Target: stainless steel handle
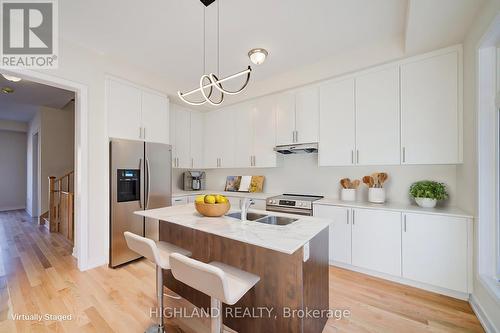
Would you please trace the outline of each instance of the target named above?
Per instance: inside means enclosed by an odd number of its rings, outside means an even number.
[[[349,211],[351,210],[347,209],[347,224],[349,224]]]
[[[253,166],[253,156],[250,155],[250,166]]]
[[[139,193],[139,205],[141,209],[143,208],[142,199],[141,195]],[[141,172],[142,174],[142,160],[140,157],[139,162],[139,169]]]
[[[353,210],[352,213],[352,225],[355,225],[355,210]]]
[[[359,163],[359,150],[356,150],[356,163],[360,164]]]
[[[403,215],[403,229],[405,233],[407,230],[407,226],[406,215]]]
[[[143,131],[143,138],[146,139],[146,129],[144,126]]]
[[[256,166],[256,157],[254,154],[253,159],[253,166]]]
[[[403,158],[402,156],[403,162],[404,164],[406,161],[406,149],[404,146],[402,149]]]
[[[296,129],[295,134],[296,132],[295,137],[295,142],[296,142],[300,141],[298,139],[298,132]]]
[[[139,138],[142,139],[142,127],[139,127]]]
[[[194,158],[191,158],[191,168],[194,168]]]
[[[147,187],[147,194],[145,195],[146,199],[145,204],[145,208],[147,209],[149,204],[150,198],[151,177],[151,173],[149,160],[146,157],[145,163],[146,161],[147,181],[146,179]]]
[[[354,150],[351,150],[351,164],[354,164]]]
[[[222,158],[219,158],[219,167],[222,167]]]

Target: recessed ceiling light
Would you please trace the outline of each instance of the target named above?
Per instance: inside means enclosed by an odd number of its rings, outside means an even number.
[[[2,74],[3,77],[8,80],[13,82],[17,82],[21,81],[21,78],[14,76],[13,76],[6,74]]]
[[[251,49],[248,53],[248,55],[250,59],[254,64],[259,65],[263,63],[268,55],[268,51],[262,48],[253,48],[255,49]]]
[[[10,87],[5,86],[7,87],[2,87],[1,90],[3,93],[9,94],[14,92],[14,89]]]

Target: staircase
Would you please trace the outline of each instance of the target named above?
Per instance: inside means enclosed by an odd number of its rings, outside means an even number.
[[[49,211],[40,216],[40,224],[48,224],[50,232],[58,232],[64,235],[70,242],[74,242],[74,171],[72,171],[58,178],[54,176],[49,176]]]

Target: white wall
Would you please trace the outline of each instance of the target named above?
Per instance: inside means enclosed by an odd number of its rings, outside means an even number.
[[[26,133],[21,131],[0,130],[0,211],[18,209],[24,209],[26,200]]]
[[[430,179],[446,183],[450,193],[450,199],[446,204],[456,205],[456,166],[452,165],[432,166],[389,166],[329,167],[318,167],[317,160],[317,155],[311,154],[298,155],[278,156],[278,168],[238,169],[206,169],[207,183],[207,189],[224,190],[225,180],[228,175],[262,175],[266,177],[264,185],[264,192],[277,194],[286,193],[312,194],[338,198],[339,194],[339,181],[343,178],[359,179],[374,172],[383,171],[389,173],[389,180],[386,187],[388,201],[403,203],[411,202],[408,193],[409,186],[416,180]],[[174,185],[181,186],[182,170],[174,170]],[[367,199],[366,187],[362,185],[359,199]]]
[[[457,199],[460,206],[473,213],[477,218],[478,214],[477,168],[476,166],[477,160],[477,153],[476,149],[477,141],[476,137],[477,119],[476,97],[477,71],[477,50],[482,38],[495,16],[500,13],[500,0],[489,0],[481,10],[469,32],[464,43],[464,161],[463,165],[457,167],[457,192],[459,195]],[[481,310],[480,317],[485,316],[491,325],[490,329],[500,332],[500,299],[497,299],[487,288],[480,279],[477,268],[478,256],[478,228],[481,223],[496,223],[493,221],[481,221],[476,218],[474,225],[475,242],[474,246],[475,257],[473,297],[477,309]]]

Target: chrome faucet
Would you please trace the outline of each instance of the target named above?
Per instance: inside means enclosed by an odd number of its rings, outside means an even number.
[[[241,209],[241,219],[242,221],[246,221],[247,220],[247,216],[248,210],[250,206],[255,204],[255,202],[253,199],[245,198],[241,201],[240,207]]]

